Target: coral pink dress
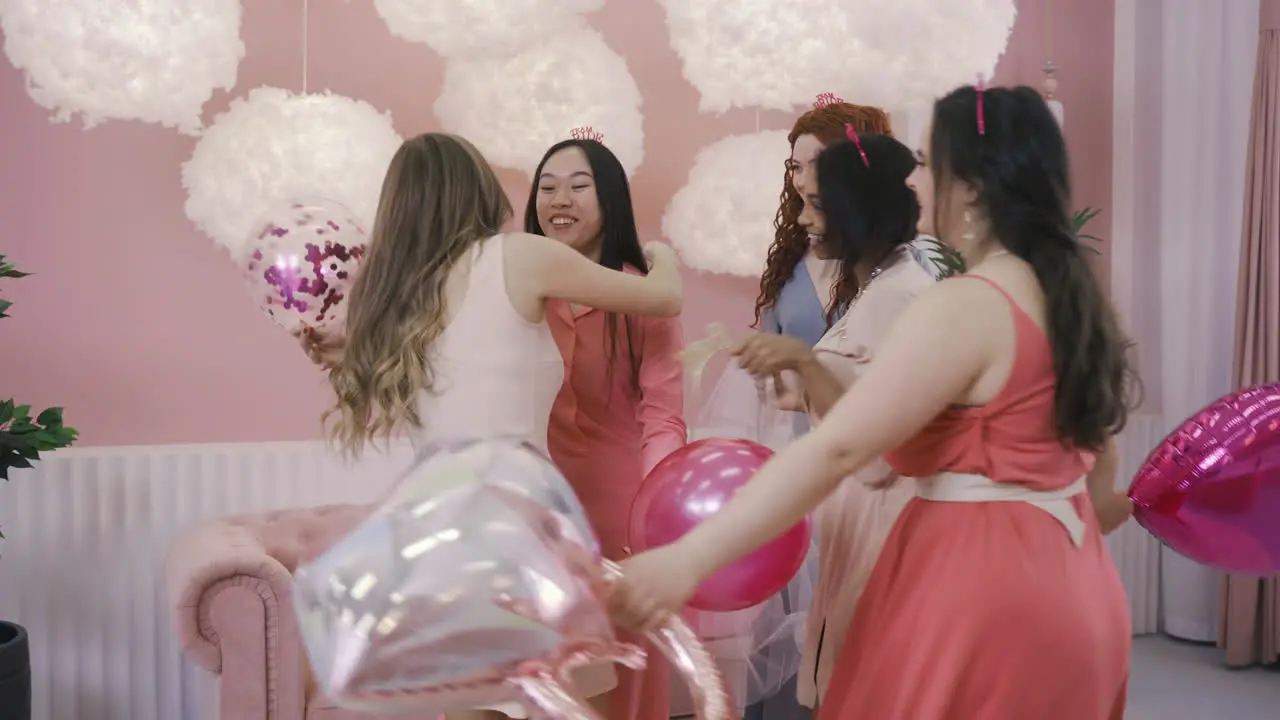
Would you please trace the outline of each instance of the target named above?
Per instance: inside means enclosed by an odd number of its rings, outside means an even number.
[[[890,476],[894,470],[880,458],[845,480],[817,509],[813,516],[818,547],[818,578],[813,602],[806,617],[803,657],[797,681],[797,699],[802,705],[813,708],[828,686],[835,658],[842,644],[853,612],[874,568],[882,546],[903,509],[916,493],[915,481],[906,477],[884,489],[874,489],[865,484]],[[904,251],[866,286],[862,294],[813,348],[817,359],[849,388],[867,367],[892,324],[917,295],[935,283],[932,275]],[[813,414],[811,423],[814,428],[822,421]]]
[[[1123,719],[1132,631],[1125,592],[1099,532],[1084,486],[1089,456],[1061,446],[1052,423],[1055,381],[1051,351],[1045,333],[997,286],[1011,305],[1017,339],[1017,357],[1006,385],[986,406],[949,409],[886,459],[902,474],[917,477],[920,497],[909,502],[889,537],[858,606],[818,714],[818,720],[1119,720]]]
[[[559,300],[548,304],[547,320],[564,361],[565,381],[550,413],[549,446],[551,456],[575,489],[602,544],[605,557],[620,559],[627,554],[627,528],[630,509],[640,484],[649,470],[668,454],[686,443],[687,432],[683,417],[683,367],[676,356],[684,346],[679,318],[631,318],[631,341],[636,363],[628,350],[627,327],[618,315],[618,347],[610,362],[609,313],[589,308],[576,308]],[[666,720],[669,714],[670,670],[652,646],[648,646],[648,667],[640,673],[617,667],[618,682],[610,720]],[[639,637],[619,631],[620,640],[645,645]]]

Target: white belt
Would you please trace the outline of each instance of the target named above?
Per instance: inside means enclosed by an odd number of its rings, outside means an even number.
[[[988,502],[1023,502],[1043,510],[1060,522],[1067,531],[1075,547],[1082,547],[1087,526],[1069,500],[1087,491],[1086,480],[1083,476],[1067,487],[1053,491],[1039,491],[1008,483],[998,483],[986,477],[973,474],[945,472],[929,477],[917,479],[919,497],[928,501],[981,503]]]

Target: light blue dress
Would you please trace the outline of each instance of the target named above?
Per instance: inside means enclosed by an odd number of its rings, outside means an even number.
[[[760,331],[786,335],[800,339],[809,347],[816,345],[828,328],[823,298],[830,288],[825,288],[820,295],[805,261],[801,260],[796,266],[793,275],[783,286],[775,303],[761,315]],[[797,437],[808,431],[809,421],[807,414],[796,411],[793,422],[794,432]]]

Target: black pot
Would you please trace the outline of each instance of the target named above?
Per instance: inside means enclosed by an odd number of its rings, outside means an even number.
[[[0,621],[0,720],[31,720],[31,682],[30,661],[27,632],[23,627],[14,623]]]

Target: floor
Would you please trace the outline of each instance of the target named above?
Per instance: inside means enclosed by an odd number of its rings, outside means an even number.
[[[1143,636],[1134,639],[1132,672],[1126,720],[1206,720],[1213,717],[1228,720],[1274,720],[1280,717],[1280,669],[1257,668],[1229,670],[1222,667],[1220,651],[1213,647],[1177,641],[1163,636]]]

